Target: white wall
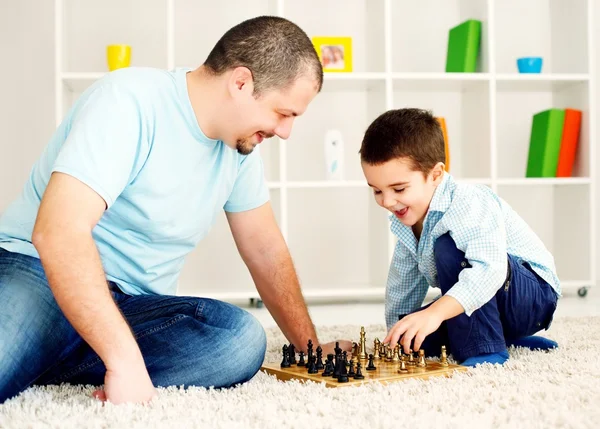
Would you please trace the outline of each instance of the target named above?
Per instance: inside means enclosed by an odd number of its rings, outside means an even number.
[[[0,0],[0,207],[0,213],[16,197],[27,178],[31,167],[54,130],[54,42],[53,1],[31,0]]]

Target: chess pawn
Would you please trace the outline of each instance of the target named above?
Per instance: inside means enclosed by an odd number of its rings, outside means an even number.
[[[351,359],[349,365],[348,376],[351,377],[355,376],[354,367],[354,363],[353,359]],[[358,364],[360,364],[360,361],[358,361]]]
[[[418,359],[417,366],[422,368],[426,367],[426,363],[424,351],[423,349],[420,349],[418,353],[419,357]]]
[[[300,354],[299,362],[298,360],[297,366],[302,367],[304,367],[306,363],[305,364],[304,356],[305,356],[303,351],[300,351],[299,356]]]
[[[318,373],[318,371],[316,367],[316,357],[317,356],[313,355],[309,357],[308,372],[310,374],[314,374]]]
[[[393,359],[393,349],[390,347],[387,348],[386,357],[385,359],[387,362],[391,362]]]
[[[376,370],[376,368],[373,361],[375,355],[371,354],[369,356],[368,366],[367,364],[366,370],[369,371]]]
[[[398,370],[399,373],[407,373],[408,371],[406,364],[406,361],[403,359],[401,359],[400,366]]]
[[[356,372],[354,376],[354,379],[363,379],[365,378],[361,370],[361,364],[359,360],[357,363],[357,367]],[[370,358],[372,358],[372,354],[371,353]]]
[[[334,366],[333,365],[333,354],[328,354],[327,359],[325,363],[325,367],[323,373],[322,371],[322,376],[331,376],[333,373]]]
[[[400,347],[398,343],[394,348],[393,352],[392,361],[395,362],[399,362],[400,360]]]
[[[409,349],[407,354],[408,358],[407,365],[410,366],[415,366],[415,363],[413,353],[411,349]]]
[[[445,345],[442,345],[441,348],[441,357],[440,364],[443,366],[448,366],[447,356],[446,352],[446,348]]]
[[[381,343],[379,349],[379,358],[381,359],[385,359],[386,353],[386,348],[387,348],[386,344]]]

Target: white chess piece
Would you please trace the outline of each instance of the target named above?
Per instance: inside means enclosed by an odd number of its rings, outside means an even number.
[[[343,180],[344,172],[344,144],[340,130],[328,130],[325,136],[324,147],[326,167],[326,177],[330,180]]]

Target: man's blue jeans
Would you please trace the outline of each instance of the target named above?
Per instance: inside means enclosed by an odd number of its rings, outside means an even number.
[[[505,351],[512,342],[550,327],[557,304],[557,295],[549,284],[545,281],[526,263],[520,262],[511,255],[507,255],[509,267],[507,277],[493,298],[469,316],[463,313],[442,323],[439,329],[425,338],[421,348],[425,350],[426,356],[436,356],[440,354],[441,345],[444,345],[457,361],[462,362],[468,358],[480,355]],[[471,267],[465,258],[465,254],[457,248],[455,243],[449,234],[443,234],[434,244],[434,254],[440,288],[443,295],[457,282],[460,272]],[[421,311],[431,304],[417,310]],[[401,319],[406,315],[399,315]]]
[[[260,323],[249,313],[235,306],[211,299],[152,295],[130,296],[122,293],[114,283],[110,283],[111,295],[131,327],[142,353],[154,386],[201,386],[228,387],[248,380],[256,374],[263,362],[266,348],[266,335]],[[72,327],[58,306],[50,289],[39,259],[0,249],[0,404],[31,386],[63,383],[100,385],[104,383],[105,366],[98,356]]]

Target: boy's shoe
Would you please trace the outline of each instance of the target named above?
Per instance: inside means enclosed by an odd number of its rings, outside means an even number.
[[[507,346],[523,347],[528,348],[532,350],[548,350],[558,348],[558,344],[554,341],[540,336],[527,336],[507,343]]]
[[[492,364],[503,364],[509,359],[508,351],[497,352],[499,353],[484,354],[480,355],[469,358],[462,362],[461,365],[464,366],[474,367],[479,364],[489,363]]]

